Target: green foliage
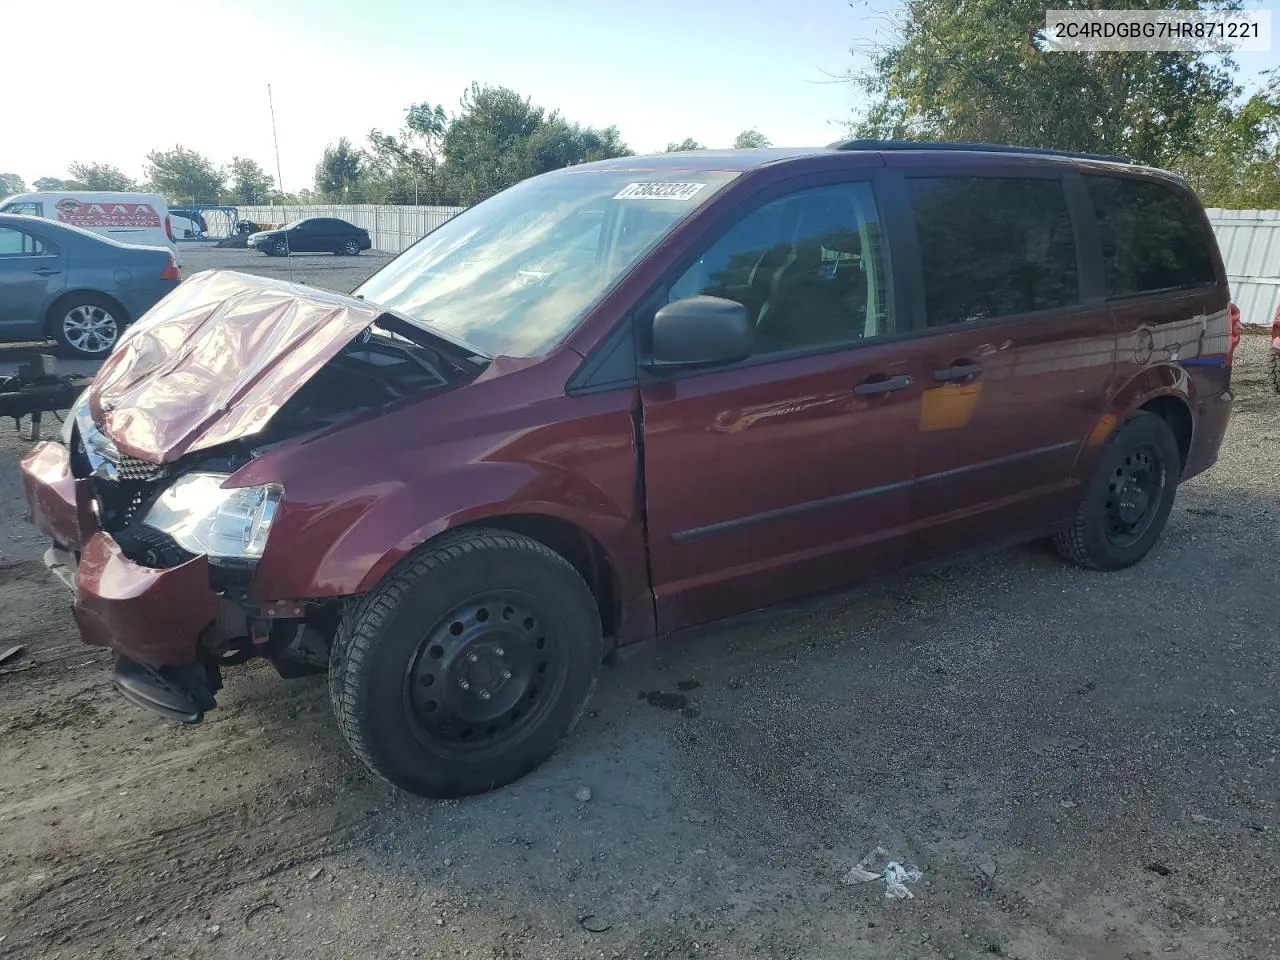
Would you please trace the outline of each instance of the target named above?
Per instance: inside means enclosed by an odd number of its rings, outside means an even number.
[[[346,137],[342,137],[334,144],[329,144],[315,170],[315,192],[325,198],[333,200],[351,199],[353,192],[358,197],[358,191],[364,170],[365,156],[363,151],[354,147]]]
[[[177,144],[173,149],[168,151],[154,150],[148,153],[145,171],[151,188],[173,202],[216,202],[222,192],[226,175],[216,168],[209,159],[194,151]]]
[[[756,129],[743,130],[735,139],[733,145],[734,149],[762,148],[766,148],[772,145],[771,141]]]
[[[55,191],[64,189],[67,182],[59,178],[53,177],[42,177],[35,180],[33,183],[34,188],[39,191]]]
[[[0,197],[26,192],[25,182],[19,175],[12,173],[0,173]]]
[[[231,203],[256,204],[271,201],[274,195],[274,178],[265,172],[254,159],[240,157],[234,157],[223,173],[229,184],[223,198]]]
[[[63,185],[65,189],[79,189],[99,191],[133,191],[138,189],[138,183],[111,164],[85,163],[76,162],[69,165],[68,169],[72,177],[72,181],[65,181]],[[81,186],[68,186],[73,182]]]
[[[462,99],[460,112],[449,122],[442,143],[444,161],[442,175],[447,195],[461,203],[471,204],[531,176],[572,164],[631,154],[615,127],[596,129],[568,122],[556,111],[549,114],[509,88],[483,86],[473,83]]]
[[[1059,53],[1046,50],[1044,32],[1045,4],[1036,0],[908,0],[898,23],[898,40],[871,53],[868,69],[850,78],[863,97],[859,118],[851,127],[856,136],[988,142],[1126,155],[1139,162],[1184,172],[1208,204],[1254,202],[1280,193],[1280,176],[1275,145],[1278,98],[1271,88],[1241,102],[1242,92],[1234,80],[1235,63],[1226,58],[1184,53]],[[1238,1],[1193,3],[1188,0],[1108,0],[1102,3],[1062,0],[1053,8],[1200,9],[1238,8]]]
[[[438,202],[443,194],[441,163],[443,141],[449,122],[443,106],[425,103],[414,103],[406,113],[405,125],[398,135],[385,134],[376,128],[370,131],[368,166],[364,192],[368,200],[375,203],[403,203]]]
[[[666,152],[683,152],[706,149],[704,145],[691,138],[687,138],[679,142],[670,142],[666,148]]]

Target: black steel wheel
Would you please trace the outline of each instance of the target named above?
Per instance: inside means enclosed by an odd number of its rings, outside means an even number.
[[[1174,501],[1182,467],[1180,451],[1172,431],[1164,419],[1144,410],[1131,415],[1114,433],[1102,453],[1099,466],[1070,525],[1054,538],[1061,555],[1085,567],[1102,570],[1117,570],[1140,561],[1155,544],[1163,530]]]
[[[497,530],[469,529],[438,537],[400,563],[375,589],[346,613],[330,654],[330,693],[339,726],[351,749],[371,770],[403,789],[429,797],[452,797],[490,790],[523,776],[549,756],[581,715],[594,688],[603,656],[600,617],[593,596],[580,575],[564,558],[532,538]]]
[[[553,706],[566,681],[569,663],[563,652],[564,639],[544,627],[543,602],[533,596],[511,593],[492,593],[469,600],[447,613],[423,638],[406,674],[403,694],[405,711],[415,735],[428,747],[462,756],[474,756],[501,749],[503,744],[519,737],[526,728],[536,726]]]

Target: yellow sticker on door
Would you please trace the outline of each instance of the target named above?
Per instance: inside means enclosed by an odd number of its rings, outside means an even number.
[[[919,428],[921,432],[932,432],[961,429],[969,424],[981,392],[981,382],[965,384],[944,384],[923,392]]]

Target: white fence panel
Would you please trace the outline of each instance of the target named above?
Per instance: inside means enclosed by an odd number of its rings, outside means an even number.
[[[240,218],[262,224],[273,223],[280,224],[304,217],[337,217],[368,230],[374,249],[395,253],[399,253],[461,211],[466,208],[448,206],[362,205],[286,205],[242,206],[238,208]]]

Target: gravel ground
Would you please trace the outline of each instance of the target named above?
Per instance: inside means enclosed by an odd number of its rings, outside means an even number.
[[[590,715],[550,763],[506,790],[447,804],[406,798],[370,778],[347,754],[330,716],[323,679],[283,682],[261,665],[230,670],[220,708],[200,727],[170,727],[127,705],[110,691],[105,656],[77,643],[66,596],[39,567],[40,538],[23,523],[15,460],[26,447],[7,427],[0,436],[0,645],[26,643],[27,656],[0,669],[0,957],[191,958],[803,958],[1264,958],[1280,956],[1280,695],[1280,592],[1274,572],[1280,535],[1280,400],[1264,387],[1266,339],[1246,336],[1237,358],[1238,404],[1219,466],[1183,487],[1163,541],[1139,567],[1110,576],[1073,569],[1040,544],[636,652],[606,674]],[[881,881],[847,886],[840,879],[875,847],[924,871],[909,900],[887,900]],[[254,270],[306,272],[309,281],[347,289],[376,258],[295,257],[290,263],[247,257]],[[238,265],[243,250],[199,252]]]

